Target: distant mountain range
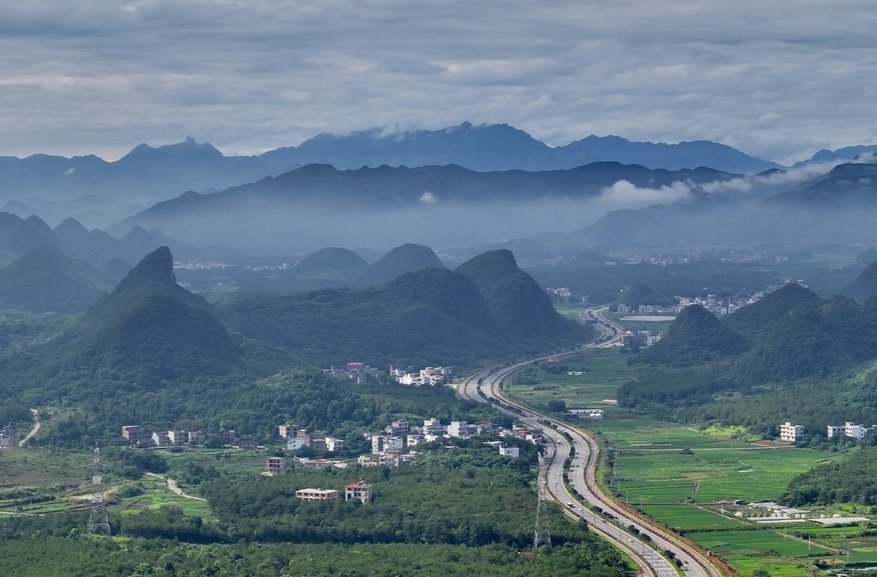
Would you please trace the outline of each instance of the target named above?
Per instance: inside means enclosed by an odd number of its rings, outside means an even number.
[[[877,165],[867,163],[875,147],[855,147],[818,153],[819,160],[834,163],[845,155],[858,154],[861,161],[802,171],[806,179],[730,148],[710,142],[693,142],[674,145],[631,142],[618,137],[591,137],[554,149],[507,125],[476,126],[467,123],[446,129],[389,136],[373,130],[343,136],[319,135],[295,148],[281,148],[258,156],[227,157],[213,147],[193,140],[156,148],[143,144],[113,163],[91,156],[68,159],[38,155],[24,159],[0,158],[0,196],[9,196],[0,224],[0,264],[7,264],[43,244],[101,267],[115,257],[129,262],[149,248],[168,243],[180,257],[215,255],[219,261],[245,256],[299,256],[328,246],[386,250],[406,243],[444,248],[477,247],[458,252],[459,261],[491,248],[511,248],[534,259],[575,254],[582,250],[693,245],[737,246],[754,242],[877,242],[870,225],[877,195]],[[610,210],[630,202],[646,208]]]
[[[467,123],[434,131],[422,130],[389,135],[379,130],[361,131],[342,136],[320,134],[295,147],[285,147],[252,156],[226,156],[209,143],[199,143],[191,138],[179,143],[155,147],[141,143],[117,161],[106,161],[93,155],[68,158],[38,154],[26,158],[0,157],[0,203],[0,209],[24,216],[36,214],[53,223],[72,216],[89,227],[104,227],[154,203],[191,191],[201,192],[224,189],[279,175],[312,164],[327,164],[339,170],[386,166],[411,167],[456,165],[478,172],[521,170],[537,172],[569,169],[597,162],[612,162],[673,171],[703,167],[730,173],[756,173],[781,167],[776,163],[751,156],[731,147],[710,141],[696,141],[673,144],[630,141],[618,136],[590,136],[564,146],[550,147],[525,132],[505,124],[477,126]],[[821,151],[814,159],[848,159],[877,147],[851,147],[833,151]]]

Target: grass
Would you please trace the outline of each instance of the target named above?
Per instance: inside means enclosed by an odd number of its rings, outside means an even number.
[[[632,502],[673,504],[683,502],[713,503],[720,500],[743,499],[750,502],[775,499],[786,487],[790,478],[830,459],[829,454],[797,449],[720,448],[715,450],[699,449],[684,451],[623,451],[616,457],[614,485],[619,495],[629,495]]]
[[[180,507],[188,515],[200,516],[204,518],[210,518],[211,512],[206,501],[182,497],[175,494],[168,488],[166,480],[159,477],[146,475],[136,483],[143,487],[143,494],[123,499],[111,508],[119,510],[123,515],[134,514],[147,509],[156,509],[169,504]]]
[[[569,408],[606,407],[605,399],[614,399],[619,386],[630,379],[633,374],[632,369],[626,365],[627,357],[612,349],[595,349],[564,358],[561,363],[565,370],[559,374],[538,373],[535,378],[517,379],[503,383],[506,394],[524,403],[535,405],[544,404],[551,400],[564,400]],[[567,371],[584,373],[580,375],[569,375]]]
[[[93,464],[91,452],[77,452],[58,449],[28,449],[11,448],[0,450],[0,492],[6,489],[25,487],[68,487],[78,485],[90,479]]]
[[[686,531],[702,529],[723,528],[741,528],[743,523],[694,506],[690,504],[681,504],[677,505],[645,505],[639,508],[653,519],[659,519],[665,525],[679,531]]]

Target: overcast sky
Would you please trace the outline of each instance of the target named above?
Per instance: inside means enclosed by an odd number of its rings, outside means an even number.
[[[710,139],[767,159],[786,162],[807,158],[817,149],[877,143],[877,4],[871,0],[678,1],[634,0],[454,0],[418,1],[149,0],[126,3],[115,0],[33,0],[4,4],[0,25],[0,155],[26,156],[38,152],[68,156],[92,153],[112,161],[143,141],[156,147],[192,136],[229,154],[249,154],[297,144],[321,132],[340,134],[376,127],[390,130],[435,129],[462,123],[508,123],[555,147],[593,134],[659,142]]]

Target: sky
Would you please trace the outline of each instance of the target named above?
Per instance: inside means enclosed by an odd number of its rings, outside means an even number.
[[[468,121],[477,124],[508,123],[555,147],[592,135],[617,135],[632,140],[672,143],[703,138],[733,146],[749,154],[787,164],[810,157],[817,149],[877,143],[877,4],[873,0],[673,1],[649,0],[477,0],[358,0],[145,0],[126,3],[115,0],[34,0],[5,4],[0,25],[0,155],[24,157],[37,152],[67,156],[93,154],[114,161],[142,141],[154,146],[179,142],[189,136],[212,144],[228,155],[255,154],[284,146],[295,146],[318,133],[342,134],[379,127],[388,133],[453,126]]]

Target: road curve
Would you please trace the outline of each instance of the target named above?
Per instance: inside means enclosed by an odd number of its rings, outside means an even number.
[[[27,443],[40,429],[41,425],[38,416],[39,413],[37,409],[30,409],[33,417],[34,424],[31,430],[27,434],[24,438],[19,441],[19,447],[24,447]]]
[[[496,365],[482,369],[465,379],[458,389],[460,396],[474,401],[493,404],[498,409],[533,427],[541,429],[554,446],[553,457],[548,470],[547,486],[553,499],[561,504],[574,503],[573,508],[565,506],[566,513],[586,519],[592,529],[629,555],[639,566],[642,574],[657,577],[674,577],[680,575],[676,566],[658,552],[671,551],[676,559],[681,560],[683,573],[692,577],[721,577],[725,574],[711,563],[700,551],[681,540],[678,536],[642,515],[629,510],[601,492],[594,479],[599,448],[595,440],[575,427],[504,398],[499,389],[503,379],[528,364],[548,357],[575,354],[583,349],[612,346],[614,340],[621,332],[619,327],[599,316],[599,311],[582,311],[582,318],[594,319],[600,334],[595,340],[576,350],[529,359],[516,363]],[[573,456],[570,462],[568,485],[564,482],[564,468],[571,451]],[[579,506],[582,499],[587,506]],[[599,510],[605,511],[602,515],[594,511]]]

